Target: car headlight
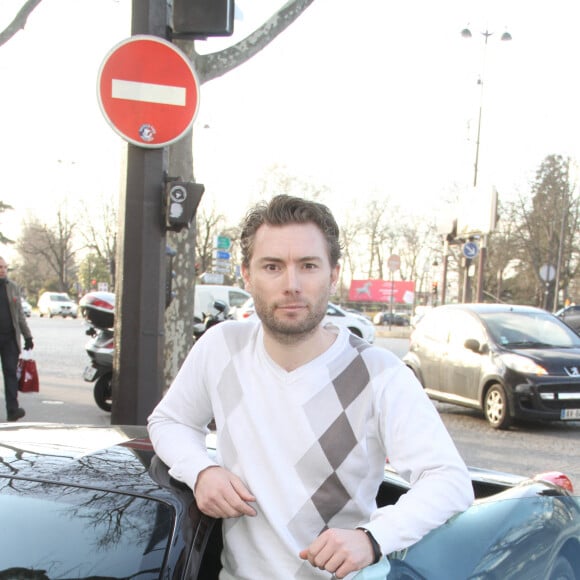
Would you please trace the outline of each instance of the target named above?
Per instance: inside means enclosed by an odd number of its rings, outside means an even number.
[[[505,365],[515,371],[520,373],[537,375],[539,376],[548,374],[548,371],[543,367],[539,365],[529,358],[518,354],[505,354],[500,356]]]

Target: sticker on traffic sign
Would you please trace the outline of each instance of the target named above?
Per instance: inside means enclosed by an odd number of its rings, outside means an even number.
[[[132,144],[147,148],[161,148],[177,141],[191,128],[199,107],[199,83],[188,57],[173,44],[159,37],[146,35],[136,35],[117,44],[105,58],[98,73],[98,99],[101,110],[106,120],[119,135]]]
[[[476,257],[479,251],[478,245],[474,242],[466,242],[463,246],[463,253],[466,258],[471,259]]]

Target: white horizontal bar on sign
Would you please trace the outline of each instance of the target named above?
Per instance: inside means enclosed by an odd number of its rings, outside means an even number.
[[[112,98],[179,106],[185,106],[186,102],[186,88],[180,87],[116,79],[112,79]]]

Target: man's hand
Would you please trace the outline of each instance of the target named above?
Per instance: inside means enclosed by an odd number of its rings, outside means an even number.
[[[32,350],[34,347],[32,336],[24,339],[24,350]]]
[[[347,574],[361,569],[373,563],[373,550],[369,539],[362,530],[350,530],[331,528],[318,536],[307,549],[300,551],[299,557],[309,561],[311,565],[334,574],[338,578],[344,578]]]
[[[197,504],[202,513],[215,518],[225,518],[238,517],[243,515],[256,516],[256,510],[246,502],[256,502],[256,499],[239,478],[222,467],[212,466],[200,472],[197,479],[194,492]]]

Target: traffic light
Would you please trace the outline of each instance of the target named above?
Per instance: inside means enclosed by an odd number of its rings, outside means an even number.
[[[432,283],[432,294],[437,295],[438,291],[438,283],[439,282],[435,281],[433,282]]]
[[[234,15],[235,9],[234,0],[173,0],[173,9],[174,38],[204,38],[210,36],[229,36],[233,34],[234,28]]]
[[[165,226],[167,230],[179,232],[184,228],[189,227],[194,218],[198,206],[205,189],[203,184],[193,183],[195,182],[170,181],[166,184],[165,191]]]
[[[172,301],[175,296],[175,293],[172,288],[173,280],[177,275],[173,269],[173,258],[177,253],[174,249],[167,245],[166,246],[166,265],[165,288],[165,308],[168,308]]]

